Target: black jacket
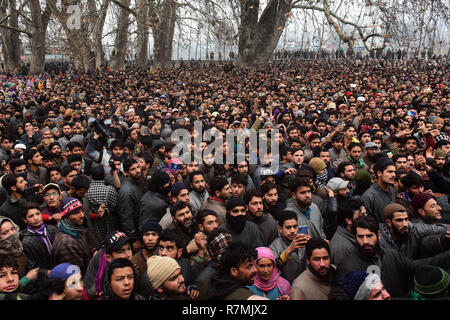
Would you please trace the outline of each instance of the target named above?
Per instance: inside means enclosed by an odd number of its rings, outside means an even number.
[[[141,198],[138,206],[139,216],[139,229],[149,220],[153,219],[159,222],[166,212],[169,205],[164,197],[160,193],[156,193],[151,191],[147,191]]]
[[[138,184],[133,180],[129,178],[126,178],[120,189],[118,193],[119,205],[118,213],[119,215],[119,229],[130,237],[138,238],[139,234],[138,225],[139,219],[138,212],[139,206],[138,208],[139,202],[142,196],[142,192]]]
[[[381,249],[380,253],[377,257],[368,258],[359,253],[345,260],[337,271],[338,273],[338,279],[342,279],[349,271],[358,271],[371,273],[373,269],[378,269],[381,275],[381,280],[391,297],[396,298],[406,297],[409,291],[414,285],[413,279],[415,270],[418,266],[425,265],[432,265],[440,267],[446,270],[450,267],[450,251],[443,252],[433,257],[417,260],[410,259],[402,253],[397,250],[389,249]]]
[[[53,266],[52,263],[51,254],[48,254],[47,250],[40,236],[25,229],[21,234],[22,238],[22,242],[25,255],[27,256],[28,266],[29,269],[38,268],[50,270]],[[56,233],[60,231],[55,226],[51,225],[47,225],[46,228],[52,243],[55,238]]]

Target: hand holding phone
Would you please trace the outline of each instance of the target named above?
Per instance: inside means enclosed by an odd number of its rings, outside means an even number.
[[[303,225],[298,227],[299,233],[299,234],[308,235],[309,235],[309,229],[308,225]]]

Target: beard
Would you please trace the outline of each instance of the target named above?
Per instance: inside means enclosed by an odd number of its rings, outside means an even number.
[[[376,245],[375,243],[375,246],[370,245],[360,246],[361,245],[357,244],[358,251],[365,257],[368,258],[373,258],[379,251],[379,246],[378,241]]]
[[[397,228],[392,228],[392,230],[396,238],[400,240],[403,240],[407,238],[409,233],[409,227],[404,227],[400,230],[395,229]]]
[[[295,200],[298,206],[302,208],[306,208],[310,206],[312,201],[311,199],[310,199],[306,201],[302,201],[298,199]]]
[[[326,280],[328,278],[329,270],[331,269],[327,268],[329,269],[323,267],[318,270],[313,269],[309,263],[308,268],[309,270],[320,279],[322,280]],[[321,274],[323,273],[319,272],[323,270],[327,270],[326,274]]]

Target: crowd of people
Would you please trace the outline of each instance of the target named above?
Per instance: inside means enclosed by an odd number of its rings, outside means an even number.
[[[175,66],[164,70],[128,68],[116,73],[105,67],[87,74],[56,65],[40,76],[0,76],[0,164],[0,300],[420,300],[449,299],[450,270],[450,114],[448,56],[427,60],[344,59],[330,60],[288,60],[256,71],[229,64]],[[211,149],[215,140],[193,139],[199,135],[196,123],[221,138],[235,131],[235,138]],[[181,142],[192,152],[202,150],[202,159],[174,152]],[[177,141],[171,136],[178,128],[189,132],[192,140]],[[245,134],[258,133],[259,142],[256,147],[246,142]],[[234,154],[231,162],[221,162],[230,151],[245,150],[245,155]],[[261,156],[262,141],[273,147]]]

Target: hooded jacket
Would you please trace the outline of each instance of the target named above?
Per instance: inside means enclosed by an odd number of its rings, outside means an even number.
[[[211,278],[210,284],[207,290],[209,300],[246,300],[255,294],[247,288],[240,282],[234,279],[229,275],[222,272]]]

